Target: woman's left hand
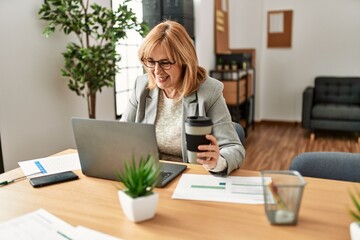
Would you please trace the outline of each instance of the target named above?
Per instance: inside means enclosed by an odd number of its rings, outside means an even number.
[[[210,170],[215,168],[220,155],[219,152],[219,146],[218,146],[216,138],[212,135],[206,135],[206,139],[210,140],[210,144],[208,145],[200,145],[199,144],[198,149],[203,151],[205,152],[201,152],[197,153],[197,157],[198,157],[197,161],[198,163],[204,165],[207,169],[211,169]]]

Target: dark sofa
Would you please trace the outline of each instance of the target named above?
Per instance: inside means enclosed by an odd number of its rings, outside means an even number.
[[[358,133],[360,130],[360,77],[339,77],[321,76],[315,78],[315,86],[306,88],[303,93],[302,124],[304,128],[310,129],[310,138],[315,139],[315,130],[319,129],[326,130],[355,131],[360,143],[360,139]]]

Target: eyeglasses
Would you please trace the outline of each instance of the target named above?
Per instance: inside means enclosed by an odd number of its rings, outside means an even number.
[[[143,64],[147,67],[150,68],[155,68],[156,64],[157,63],[158,63],[160,67],[164,70],[169,70],[173,64],[174,65],[176,62],[177,61],[171,62],[168,60],[163,60],[155,61],[150,58],[151,59],[142,59]]]

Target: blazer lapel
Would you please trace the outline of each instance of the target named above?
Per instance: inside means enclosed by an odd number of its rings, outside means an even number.
[[[190,95],[184,98],[183,101],[184,112],[187,115],[183,114],[183,118],[186,119],[187,116],[197,116],[198,114],[198,105],[197,92],[195,92]]]
[[[157,106],[158,102],[159,90],[160,89],[156,88],[153,90],[149,91],[148,95],[146,96],[145,111],[145,122],[147,123],[154,124],[155,122],[156,117],[157,113]]]

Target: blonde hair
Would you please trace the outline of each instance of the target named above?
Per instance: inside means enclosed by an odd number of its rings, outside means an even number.
[[[206,70],[202,67],[198,66],[198,60],[194,45],[192,40],[182,25],[173,21],[167,20],[157,25],[148,33],[139,49],[138,55],[140,60],[150,57],[151,54],[155,47],[159,45],[163,48],[169,58],[174,61],[182,67],[182,75],[183,81],[180,81],[177,87],[180,93],[180,98],[188,95],[197,90],[200,84],[205,80],[206,74]],[[148,88],[153,90],[156,86],[156,83],[151,74],[149,74],[149,81]]]

